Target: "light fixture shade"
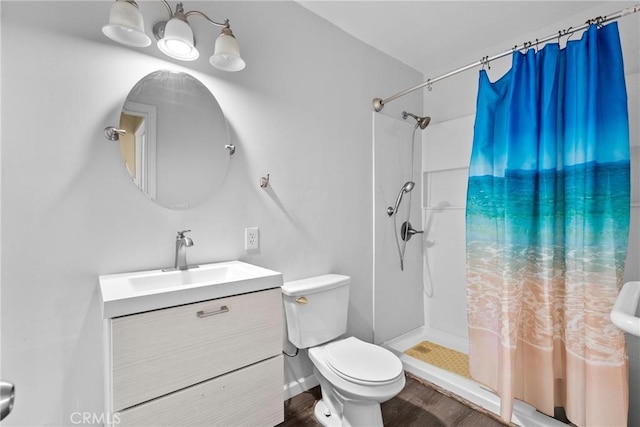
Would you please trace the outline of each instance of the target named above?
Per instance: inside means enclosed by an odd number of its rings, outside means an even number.
[[[151,39],[144,33],[144,27],[143,18],[137,7],[127,1],[117,0],[111,7],[109,17],[109,24],[102,27],[103,33],[112,40],[125,45],[135,47],[145,47],[151,45]]]
[[[164,31],[164,37],[159,40],[157,44],[160,50],[167,55],[175,59],[187,61],[193,61],[199,57],[199,53],[195,46],[195,42],[193,32],[190,26],[186,21],[176,18],[171,18],[166,24]]]
[[[239,45],[234,36],[222,32],[217,38],[215,44],[214,54],[210,57],[209,61],[212,66],[220,70],[233,72],[243,70],[246,65],[245,61],[240,57]]]

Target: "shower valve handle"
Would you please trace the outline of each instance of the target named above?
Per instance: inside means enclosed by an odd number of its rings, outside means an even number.
[[[402,224],[401,229],[401,234],[400,232],[401,238],[405,241],[409,241],[412,236],[416,234],[421,234],[425,232],[422,230],[417,230],[413,229],[411,224],[407,221],[406,221]]]

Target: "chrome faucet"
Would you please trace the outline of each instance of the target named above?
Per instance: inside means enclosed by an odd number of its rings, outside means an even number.
[[[177,231],[175,250],[175,262],[173,270],[184,270],[197,267],[198,266],[188,266],[187,259],[186,248],[193,246],[193,241],[190,237],[185,237],[185,233],[192,232],[190,230]]]

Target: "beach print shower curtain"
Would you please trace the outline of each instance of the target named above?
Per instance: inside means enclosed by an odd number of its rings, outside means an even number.
[[[609,321],[610,311],[622,281],[627,244],[630,208],[630,172],[627,100],[617,23],[601,27],[593,25],[561,49],[558,44],[549,44],[537,51],[514,52],[510,71],[496,82],[490,82],[484,69],[480,72],[476,119],[468,185],[466,223],[467,242],[468,314],[470,346],[470,370],[474,379],[492,388],[501,398],[501,417],[510,421],[514,398],[526,401],[545,414],[554,415],[554,407],[563,407],[570,421],[579,426],[626,426],[628,399],[627,360],[624,334]]]

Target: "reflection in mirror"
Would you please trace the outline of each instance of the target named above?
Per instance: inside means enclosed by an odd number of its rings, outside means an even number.
[[[130,92],[122,109],[119,126],[127,132],[120,137],[120,149],[127,170],[137,187],[148,197],[159,205],[172,209],[188,209],[202,204],[222,181],[226,173],[230,155],[226,147],[229,143],[229,134],[226,120],[221,109],[214,96],[200,81],[185,73],[162,70],[149,74],[137,83]]]

